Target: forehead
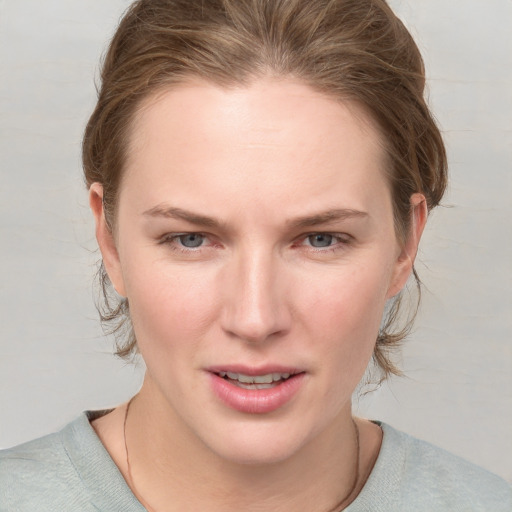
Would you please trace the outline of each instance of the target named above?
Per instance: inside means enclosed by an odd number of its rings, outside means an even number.
[[[347,191],[359,191],[363,200],[365,187],[374,194],[376,184],[382,189],[387,188],[384,170],[385,157],[379,131],[361,107],[354,103],[337,101],[297,81],[286,79],[261,79],[248,86],[226,88],[197,80],[159,91],[144,102],[137,114],[132,125],[124,183],[147,191],[150,183],[160,183],[162,194],[167,185],[169,193],[179,190],[184,193],[207,188],[210,196],[219,193],[219,197],[227,198],[229,194],[251,191],[273,196],[277,200],[295,193],[298,201],[308,194],[322,194],[343,182]],[[159,193],[154,190],[154,201]]]
[[[267,142],[269,138],[278,143],[278,136],[288,134],[301,135],[312,141],[315,136],[326,136],[331,132],[334,136],[347,124],[353,124],[370,138],[369,143],[375,142],[380,143],[380,132],[376,124],[363,106],[353,101],[343,101],[315,90],[301,81],[288,78],[263,78],[252,81],[248,86],[241,85],[229,87],[220,86],[200,79],[194,79],[157,90],[142,102],[134,116],[131,133],[131,148],[137,150],[137,141],[144,133],[149,134],[148,128],[160,122],[163,116],[171,116],[180,118],[180,126],[174,126],[185,135],[191,134],[184,131],[191,127],[198,135],[203,128],[208,129],[213,127],[217,130],[223,125],[227,130],[231,129],[241,136],[249,134],[256,140],[260,135],[262,142]],[[188,119],[191,123],[182,124]],[[171,122],[166,126],[171,129]]]

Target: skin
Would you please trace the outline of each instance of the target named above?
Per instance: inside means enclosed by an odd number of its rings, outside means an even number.
[[[126,430],[135,494],[156,510],[330,510],[346,495],[353,482],[357,454],[350,398],[370,359],[386,301],[399,292],[409,276],[427,214],[423,195],[412,195],[412,227],[405,245],[400,245],[394,231],[392,201],[383,166],[385,160],[379,131],[358,105],[337,102],[294,80],[260,79],[248,87],[225,89],[198,80],[180,85],[147,100],[134,122],[128,161],[119,195],[119,206],[113,235],[108,231],[102,211],[102,185],[95,183],[90,190],[90,204],[96,220],[98,240],[106,268],[117,291],[129,299],[131,316],[147,372],[142,388],[132,404]],[[296,367],[305,373],[299,391],[283,407],[266,414],[251,414],[233,410],[215,396],[209,384],[209,367],[239,363],[253,368],[274,364]],[[126,408],[122,406],[93,425],[125,477],[127,472],[122,426]],[[357,419],[360,432],[360,474],[351,501],[360,490],[378,454],[382,432],[375,424]],[[200,245],[194,248],[182,245],[192,240]],[[192,239],[179,236],[194,232]]]

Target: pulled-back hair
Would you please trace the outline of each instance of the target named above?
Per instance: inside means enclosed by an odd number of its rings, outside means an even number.
[[[387,156],[386,168],[393,200],[395,230],[399,241],[404,242],[409,231],[411,214],[410,197],[417,192],[424,194],[429,211],[440,202],[446,186],[446,155],[441,135],[424,99],[425,76],[422,58],[410,34],[384,0],[138,0],[130,7],[123,17],[104,58],[97,105],[87,125],[83,141],[83,163],[87,186],[97,181],[103,185],[105,216],[110,229],[115,230],[117,199],[128,149],[130,127],[142,101],[159,90],[196,77],[227,87],[247,84],[263,76],[292,77],[339,101],[355,101],[365,109],[380,128]],[[118,336],[117,355],[128,356],[136,350],[136,339],[131,327],[128,301],[118,301],[102,264],[99,271],[102,295],[99,309],[102,319]],[[405,325],[399,326],[401,298],[400,294],[388,309],[375,345],[374,358],[385,375],[399,372],[389,357],[389,350],[400,342],[410,330],[417,306],[406,317]],[[413,272],[419,288],[418,276]]]

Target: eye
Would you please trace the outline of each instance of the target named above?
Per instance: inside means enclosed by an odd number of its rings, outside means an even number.
[[[203,245],[205,241],[206,237],[204,235],[197,233],[185,233],[187,234],[178,235],[176,238],[183,247],[190,248],[197,248]]]
[[[341,233],[318,232],[303,235],[299,240],[298,245],[303,247],[311,252],[321,253],[342,251],[346,249],[351,245],[353,239],[349,234]]]
[[[310,235],[306,238],[310,246],[317,248],[322,248],[331,246],[334,243],[338,242],[338,239],[331,234],[325,233],[318,233]]]
[[[211,241],[207,235],[197,232],[190,232],[186,233],[169,233],[160,238],[158,242],[160,244],[165,245],[176,251],[185,252],[194,252],[207,246],[211,245]]]

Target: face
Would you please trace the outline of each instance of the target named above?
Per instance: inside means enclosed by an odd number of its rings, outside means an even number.
[[[119,293],[128,297],[135,333],[148,370],[143,389],[150,389],[151,402],[166,415],[166,421],[222,458],[246,463],[271,462],[289,458],[350,421],[350,398],[371,357],[385,302],[402,288],[410,272],[418,237],[412,236],[405,248],[398,245],[393,226],[392,202],[383,167],[385,159],[377,130],[357,105],[339,103],[295,81],[260,80],[245,88],[224,89],[200,81],[181,85],[148,100],[133,125],[128,163],[121,187],[114,240],[110,239],[101,214],[101,186],[93,185],[90,199],[97,219],[99,241],[109,275]]]

